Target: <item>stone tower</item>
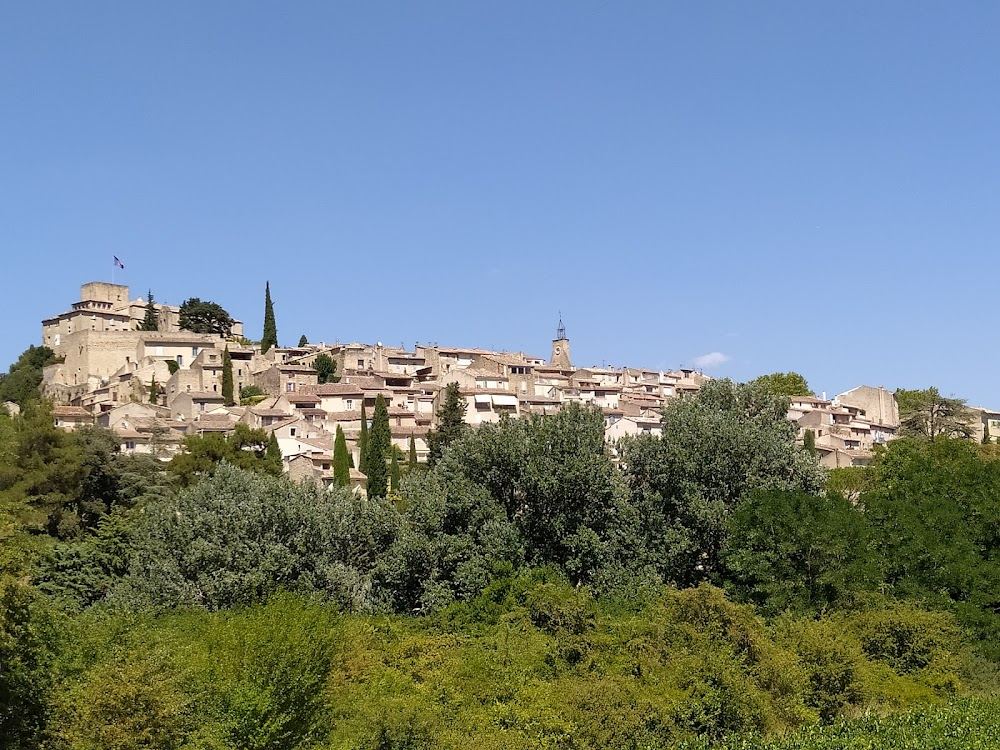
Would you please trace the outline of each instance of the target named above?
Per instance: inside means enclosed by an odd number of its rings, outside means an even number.
[[[571,369],[570,350],[570,343],[567,337],[566,330],[560,315],[556,338],[552,342],[552,348],[550,360],[550,365],[566,369]]]

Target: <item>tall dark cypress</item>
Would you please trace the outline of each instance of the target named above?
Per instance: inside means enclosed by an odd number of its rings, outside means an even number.
[[[350,482],[350,463],[346,440],[342,427],[337,425],[334,449],[334,480],[337,485],[342,486],[348,486]]]
[[[390,470],[390,488],[393,492],[398,491],[400,483],[400,469],[397,456],[397,451],[392,449],[392,456]]]
[[[367,442],[364,458],[367,477],[367,491],[369,497],[383,498],[387,496],[389,477],[389,469],[387,462],[391,449],[391,437],[387,407],[384,397],[380,393],[376,400],[371,429],[367,437]]]
[[[366,457],[368,438],[368,430],[366,412],[366,407],[362,400],[361,411],[361,426],[358,444],[359,452],[359,464],[358,469],[363,473],[367,474],[366,467]]]
[[[409,444],[409,450],[408,471],[413,472],[417,467],[417,457],[415,439],[412,433],[411,434]]]
[[[273,306],[270,293],[269,282],[266,282],[265,297],[265,304],[263,334],[261,342],[261,354],[266,353],[270,348],[278,346],[277,332]]]
[[[222,395],[226,406],[235,406],[233,371],[231,356],[227,345],[224,350],[222,362],[223,366],[222,379]]]
[[[271,431],[265,453],[265,461],[268,465],[272,473],[276,475],[281,473],[282,469],[282,454],[275,433]]]

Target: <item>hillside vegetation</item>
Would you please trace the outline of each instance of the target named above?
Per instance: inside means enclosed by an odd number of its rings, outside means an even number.
[[[997,705],[1000,463],[997,448],[947,438],[895,440],[865,470],[827,474],[795,440],[785,400],[762,385],[712,381],[698,394],[672,400],[664,412],[664,434],[605,446],[602,414],[571,406],[552,417],[505,421],[438,437],[434,468],[416,467],[386,499],[362,500],[343,489],[294,484],[279,476],[259,434],[216,446],[190,439],[186,456],[166,466],[148,457],[119,455],[114,437],[99,429],[59,432],[41,403],[0,422],[0,747],[70,750],[237,748],[863,748],[972,748],[996,746],[999,722]]]

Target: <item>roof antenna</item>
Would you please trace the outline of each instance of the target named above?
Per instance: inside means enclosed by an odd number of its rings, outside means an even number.
[[[559,340],[563,340],[567,338],[565,326],[562,319],[561,312],[559,310],[559,320],[556,339]]]

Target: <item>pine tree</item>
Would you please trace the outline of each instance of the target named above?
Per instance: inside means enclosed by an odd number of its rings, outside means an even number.
[[[371,429],[368,435],[364,457],[365,472],[368,478],[367,487],[368,497],[383,498],[387,495],[389,477],[387,461],[392,447],[387,407],[384,397],[380,393],[376,400]]]
[[[428,433],[426,438],[429,450],[428,461],[428,467],[433,468],[440,459],[446,447],[461,435],[467,426],[464,421],[466,409],[466,403],[461,394],[458,383],[452,382],[445,387],[443,401],[436,414],[436,427]]]
[[[222,395],[224,399],[225,406],[229,407],[235,405],[234,386],[232,361],[227,344],[224,350],[222,362],[223,366],[222,381]]]
[[[366,467],[366,455],[368,439],[368,429],[366,413],[366,407],[362,400],[361,413],[361,426],[358,444],[359,450],[359,470],[363,473],[367,474]]]
[[[317,380],[318,384],[332,383],[337,381],[335,376],[337,365],[335,360],[326,353],[317,355],[313,363],[313,367],[317,374]]]
[[[147,304],[145,310],[145,316],[143,322],[139,325],[139,330],[144,331],[157,331],[159,328],[159,323],[158,312],[154,305],[153,294],[148,289]]]
[[[400,483],[400,469],[396,450],[392,450],[392,455],[390,471],[390,489],[394,492],[398,491]]]
[[[149,392],[149,403],[156,404],[158,403],[159,391],[159,386],[157,382],[154,374],[150,385]]]
[[[263,335],[261,342],[261,354],[266,353],[270,348],[278,346],[277,332],[273,306],[270,293],[269,282],[266,282],[265,299],[265,305]]]
[[[303,334],[300,338],[298,343],[298,347],[303,347],[307,346],[309,342],[308,341],[307,337]]]
[[[274,469],[276,474],[280,473],[282,468],[282,456],[275,433],[271,432],[268,442],[265,454],[265,461]]]
[[[347,448],[345,435],[340,425],[337,425],[334,449],[334,479],[336,484],[340,486],[349,486],[350,482],[350,455]]]
[[[411,472],[415,471],[417,467],[417,457],[415,441],[413,434],[411,433],[409,444],[409,450],[408,471]]]

